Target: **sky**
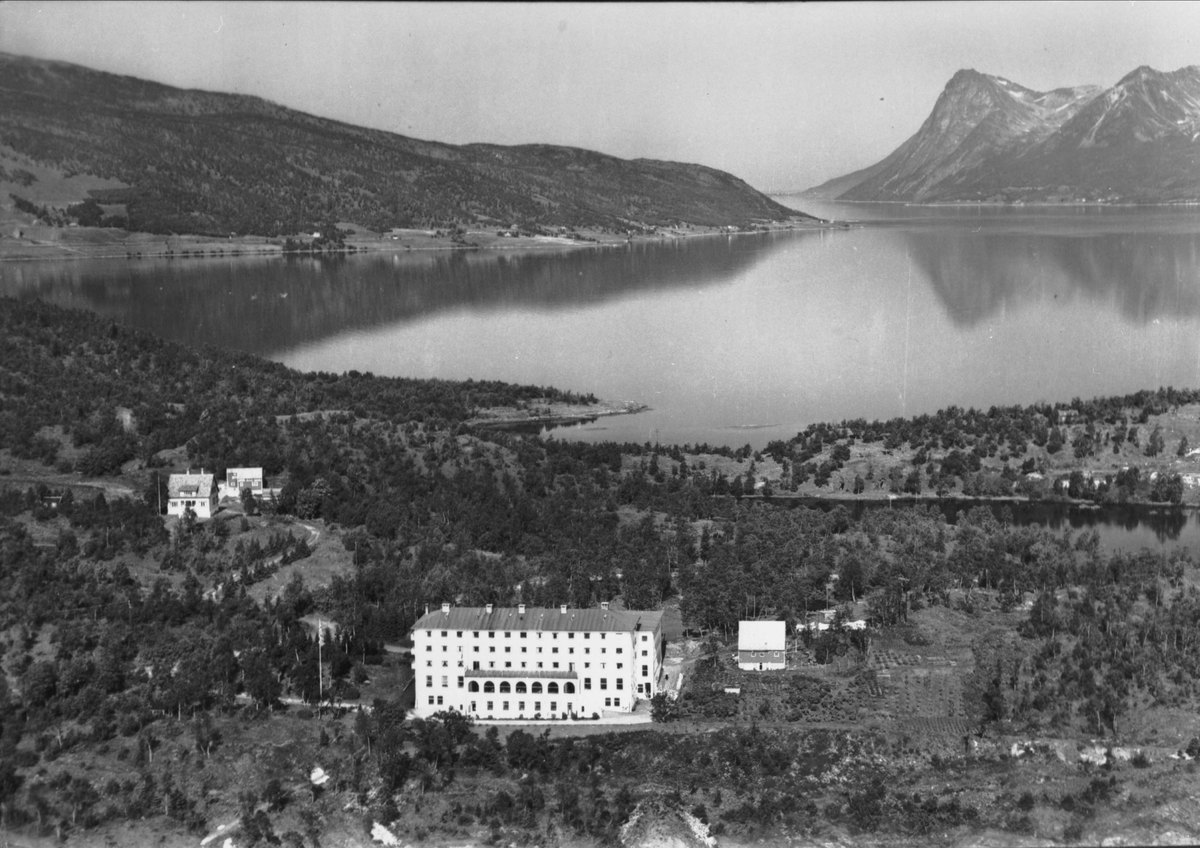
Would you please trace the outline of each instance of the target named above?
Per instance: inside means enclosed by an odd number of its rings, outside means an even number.
[[[1088,2],[947,2],[756,4],[624,4],[7,2],[0,4],[0,51],[69,62],[182,87],[256,95],[305,112],[425,139],[454,143],[549,143],[584,147],[618,156],[696,162],[732,172],[763,191],[800,190],[880,160],[917,130],[953,72],[964,67],[1003,76],[1037,91],[1084,83],[1110,86],[1141,64],[1165,71],[1200,63],[1200,3]]]

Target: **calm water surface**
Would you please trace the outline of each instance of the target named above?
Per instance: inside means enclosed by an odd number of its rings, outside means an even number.
[[[1200,212],[1187,210],[918,207],[884,204],[831,205],[779,198],[822,217],[863,222],[852,230],[688,239],[671,244],[540,252],[410,252],[329,259],[197,259],[0,264],[0,292],[81,307],[174,340],[239,348],[306,370],[359,371],[419,377],[478,378],[547,385],[649,403],[653,411],[554,430],[555,438],[764,446],[771,439],[787,439],[810,422],[912,415],[944,408],[1064,400],[1165,386],[1200,386]],[[1132,547],[1185,544],[1200,549],[1200,514],[1160,517],[1054,510],[1017,519],[1077,531],[1096,528],[1109,546]]]
[[[450,378],[474,377],[554,386],[649,403],[653,411],[554,431],[557,438],[765,445],[771,439],[788,438],[812,421],[913,415],[954,404],[975,407],[1120,393],[1158,385],[1200,386],[1200,212],[1162,209],[992,209],[861,204],[837,206],[796,200],[792,205],[839,220],[871,221],[851,230],[687,239],[672,244],[523,254],[500,252],[412,252],[327,259],[208,259],[0,264],[0,291],[85,308],[178,341],[234,346],[304,369]]]

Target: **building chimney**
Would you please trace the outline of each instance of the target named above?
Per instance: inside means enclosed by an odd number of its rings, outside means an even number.
[[[489,603],[490,604],[486,604],[485,610],[488,615],[492,614],[493,610],[493,604]]]
[[[526,605],[522,603],[518,605],[518,609],[519,615],[524,616],[526,609]]]
[[[562,614],[566,614],[567,610],[567,605],[563,603],[560,607],[560,611]]]
[[[427,604],[425,604],[425,614],[428,615],[429,613],[429,605]]]
[[[609,602],[607,601],[602,601],[600,604],[601,609],[607,611],[609,608]]]
[[[442,603],[442,613],[447,615],[450,611],[451,603]]]

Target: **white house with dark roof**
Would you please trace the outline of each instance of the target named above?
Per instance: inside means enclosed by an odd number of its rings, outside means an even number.
[[[660,611],[612,611],[605,602],[599,608],[483,607],[455,607],[444,603],[439,611],[427,612],[412,627],[416,714],[423,718],[443,710],[455,710],[479,719],[516,719],[587,717],[607,711],[631,712],[638,700],[647,700],[659,691],[664,646]]]
[[[217,510],[217,497],[213,473],[202,473],[194,474],[189,472],[185,474],[170,474],[168,481],[168,515],[183,516],[189,506],[198,518],[210,518]]]
[[[740,621],[738,635],[738,667],[743,670],[777,670],[786,668],[786,621]]]

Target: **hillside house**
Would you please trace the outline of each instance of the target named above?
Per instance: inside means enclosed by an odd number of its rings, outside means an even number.
[[[456,607],[444,602],[440,611],[428,612],[413,625],[413,668],[416,692],[415,714],[425,718],[438,711],[453,709],[479,719],[515,719],[586,717],[606,711],[632,712],[638,700],[648,700],[660,690],[664,649],[660,611],[611,611],[606,603],[587,609],[526,607]]]
[[[796,624],[797,633],[802,633],[806,630],[818,633],[834,628],[838,618],[839,609],[834,606],[808,614],[808,621]],[[866,620],[862,618],[861,608],[856,614],[853,610],[848,614],[844,614],[840,624],[844,629],[853,630],[865,629],[867,624]]]
[[[738,667],[743,670],[777,670],[786,668],[786,623],[782,621],[740,621],[738,636]]]
[[[231,497],[239,497],[242,489],[249,489],[255,497],[261,497],[264,492],[265,478],[261,467],[253,468],[227,468],[225,481],[221,484],[219,494],[220,498]]]
[[[168,481],[168,515],[183,516],[187,509],[191,508],[197,518],[210,518],[217,510],[217,492],[212,473],[198,473],[170,474]]]

